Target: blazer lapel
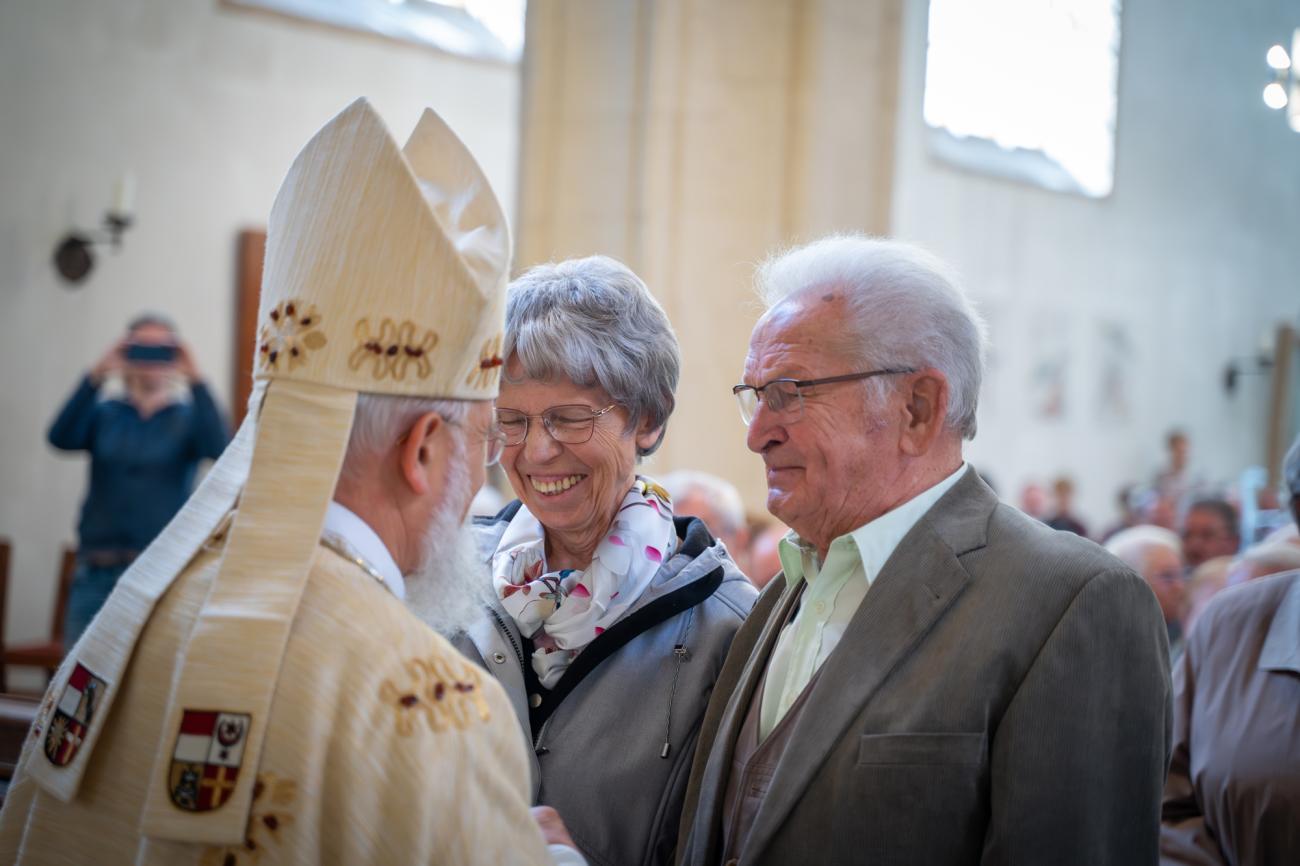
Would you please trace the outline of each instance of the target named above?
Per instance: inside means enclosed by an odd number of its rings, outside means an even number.
[[[750,617],[765,616],[762,628],[750,651],[738,644],[733,645],[716,687],[726,687],[727,665],[741,658],[737,653],[746,653],[743,665],[717,724],[717,733],[711,740],[696,802],[700,806],[694,819],[692,837],[683,862],[712,863],[718,859],[723,804],[732,764],[734,748],[751,702],[765,674],[767,663],[788,613],[798,600],[804,583],[797,586],[763,593]],[[700,743],[706,745],[710,720],[706,717]],[[784,574],[778,574],[772,581],[784,587]],[[771,594],[776,601],[763,604]],[[687,803],[693,802],[688,791]]]
[[[841,743],[847,729],[888,675],[917,645],[971,580],[958,557],[983,545],[988,518],[997,501],[992,493],[970,470],[909,532],[881,570],[840,642],[822,665],[771,783],[768,796],[758,810],[746,848],[746,861],[758,857],[802,797],[832,750]]]

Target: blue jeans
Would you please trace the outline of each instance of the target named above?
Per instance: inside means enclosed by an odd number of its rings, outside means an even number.
[[[124,564],[107,567],[95,567],[79,559],[70,589],[64,623],[64,646],[67,651],[72,648],[103,605],[119,578],[129,566]]]

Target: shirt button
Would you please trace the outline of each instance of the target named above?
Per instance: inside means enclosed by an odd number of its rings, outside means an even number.
[[[498,664],[503,664],[506,660],[506,656],[502,653],[498,651],[494,653],[492,657],[494,662]]]
[[[536,708],[540,707],[542,700],[542,696],[539,694],[532,694],[529,698],[529,703],[531,707]]]
[[[818,601],[815,605],[815,609],[816,613],[821,614],[825,613],[826,605],[824,601]]]

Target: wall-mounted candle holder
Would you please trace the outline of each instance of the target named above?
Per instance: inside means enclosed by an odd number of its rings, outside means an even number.
[[[68,232],[55,247],[53,258],[56,270],[68,284],[77,285],[83,282],[92,271],[95,263],[93,247],[108,244],[115,252],[121,249],[123,233],[134,224],[132,209],[134,194],[134,181],[132,175],[126,174],[116,183],[112,205],[104,215],[101,229],[90,231],[74,229]]]

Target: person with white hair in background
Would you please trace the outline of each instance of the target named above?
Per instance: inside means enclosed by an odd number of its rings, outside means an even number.
[[[1174,747],[1162,807],[1161,862],[1165,866],[1220,864],[1260,866],[1293,866],[1300,861],[1300,666],[1300,569],[1231,586],[1213,599],[1188,637],[1186,651],[1174,671]],[[1296,439],[1283,462],[1294,516],[1300,524],[1300,437]]]
[[[1140,864],[1155,860],[1160,794],[1168,752],[1169,682],[1166,635],[1157,602],[1139,576],[1093,543],[1049,528],[1002,503],[963,459],[963,441],[974,436],[985,349],[983,322],[946,267],[913,245],[844,235],[798,247],[767,262],[757,276],[768,307],[753,331],[741,381],[733,390],[748,431],[747,444],[765,463],[769,510],[793,531],[780,545],[784,573],[770,583],[737,636],[709,703],[684,812],[680,864],[697,866],[739,862],[761,866],[798,863],[949,864]]]
[[[667,865],[672,859],[696,734],[722,660],[757,593],[701,520],[677,514],[675,499],[653,479],[637,471],[637,463],[661,446],[673,408],[680,365],[679,347],[666,314],[639,277],[613,258],[595,256],[532,267],[509,286],[497,422],[506,440],[502,465],[519,500],[474,527],[495,588],[492,604],[458,645],[504,685],[532,751],[533,801],[559,810],[580,850],[596,863]]]
[[[1227,578],[1233,563],[1232,557],[1220,556],[1206,561],[1191,571],[1187,583],[1183,604],[1183,612],[1180,618],[1182,635],[1187,635],[1213,598],[1228,585]]]
[[[1258,544],[1246,550],[1234,560],[1226,576],[1226,586],[1233,586],[1283,572],[1300,569],[1300,546],[1285,543],[1276,542]]]
[[[1175,658],[1181,650],[1183,634],[1181,622],[1187,587],[1187,576],[1184,564],[1181,541],[1175,532],[1160,526],[1142,525],[1119,532],[1106,542],[1105,548],[1144,578],[1157,598],[1166,624],[1170,645],[1171,658]]]
[[[748,576],[758,589],[764,589],[781,570],[780,551],[780,543],[790,530],[780,522],[766,522],[751,531],[751,540],[748,552],[750,570]]]
[[[253,395],[241,431],[179,515],[126,573],[53,681],[20,760],[0,818],[0,863],[187,864],[213,866],[296,864],[532,864],[582,861],[551,812],[529,816],[526,756],[504,692],[444,639],[476,614],[480,572],[461,522],[503,442],[493,422],[510,239],[501,209],[473,158],[437,115],[427,110],[403,149],[364,98],[345,109],[311,139],[288,171],[269,218]]]
[[[733,484],[718,476],[696,470],[678,470],[662,477],[661,483],[672,497],[676,515],[699,517],[724,545],[741,571],[751,578],[748,553],[751,539],[742,498]]]

